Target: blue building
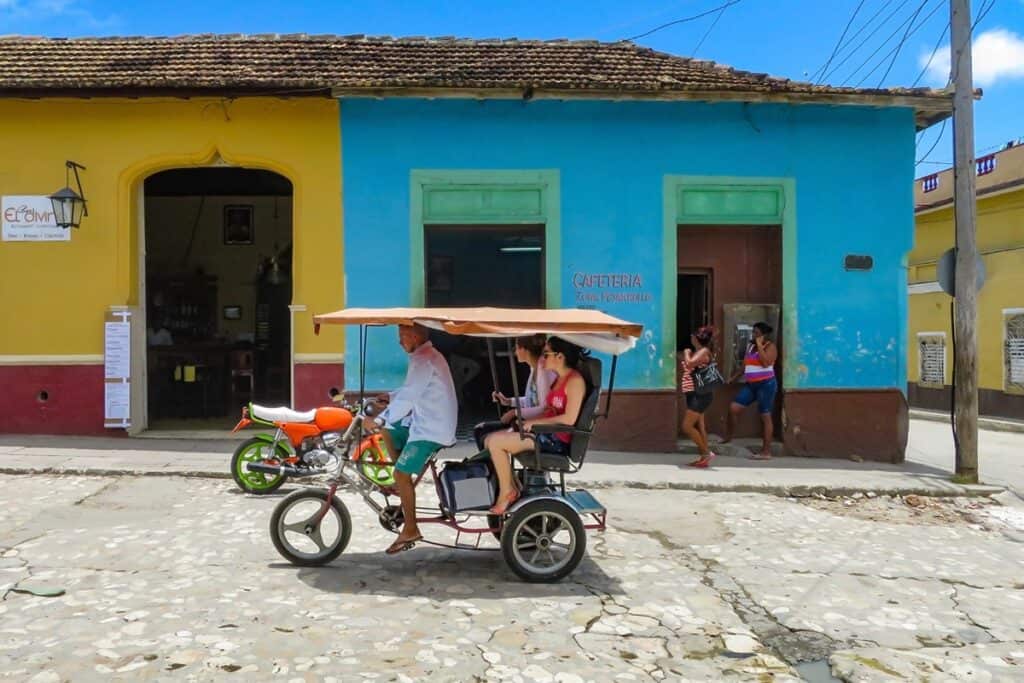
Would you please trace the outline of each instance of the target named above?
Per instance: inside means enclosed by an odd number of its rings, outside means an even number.
[[[646,326],[639,348],[621,359],[617,403],[601,433],[604,446],[634,450],[674,450],[678,426],[677,355],[697,325],[710,322],[718,328],[717,350],[729,370],[753,322],[764,319],[778,329],[783,396],[777,431],[793,453],[901,460],[907,437],[905,256],[912,246],[915,131],[949,114],[949,98],[927,90],[900,91],[837,89],[782,81],[621,44],[484,42],[431,42],[441,62],[476,54],[457,82],[416,91],[399,88],[366,95],[359,88],[335,90],[340,98],[347,305],[464,305],[591,306]],[[366,372],[369,386],[386,387],[400,382],[405,362],[393,340],[373,338],[373,359]],[[709,416],[709,431],[720,429],[733,389],[721,391]],[[347,342],[346,367],[358,368],[354,332]],[[588,60],[619,61],[617,70],[606,74]],[[452,351],[472,359],[479,349]],[[520,61],[504,72],[510,54]],[[756,432],[755,415],[743,428]]]

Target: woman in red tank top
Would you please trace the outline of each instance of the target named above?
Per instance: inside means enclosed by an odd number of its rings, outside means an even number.
[[[584,352],[580,347],[556,337],[551,337],[545,347],[543,354],[546,369],[555,371],[557,377],[547,396],[544,415],[538,418],[526,420],[523,425],[526,436],[522,438],[517,430],[493,433],[486,442],[499,482],[498,502],[489,510],[493,514],[504,514],[507,509],[519,496],[513,477],[511,458],[513,454],[533,449],[537,442],[543,452],[562,454],[568,453],[572,437],[570,432],[546,433],[534,435],[529,433],[535,424],[562,424],[572,426],[576,424],[586,393],[586,384],[582,376],[576,369]]]

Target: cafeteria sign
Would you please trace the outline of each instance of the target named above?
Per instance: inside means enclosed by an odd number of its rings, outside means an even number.
[[[652,294],[644,289],[643,277],[638,273],[597,273],[575,272],[572,276],[572,282],[576,292],[576,304],[580,306],[600,304],[625,303],[646,303],[653,300]]]
[[[3,196],[0,205],[0,216],[2,216],[2,241],[70,241],[70,230],[56,226],[51,199],[47,196]]]

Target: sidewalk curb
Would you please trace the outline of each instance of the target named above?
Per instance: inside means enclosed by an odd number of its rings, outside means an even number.
[[[858,487],[854,486],[797,485],[791,486],[764,484],[717,484],[713,482],[670,482],[666,481],[654,483],[622,480],[582,480],[572,482],[573,488],[607,489],[620,488],[643,490],[666,490],[717,493],[754,493],[784,497],[806,498],[815,496],[836,497],[848,497],[858,493],[879,496],[914,495],[939,498],[966,497],[987,497],[1003,493],[1005,489],[997,486],[948,484],[948,488],[934,488],[915,486]],[[36,468],[0,467],[0,474],[17,475],[97,476],[102,477],[175,477],[221,479],[232,479],[229,472],[189,470],[142,470],[95,468],[60,468],[56,467]]]
[[[808,498],[818,495],[831,498],[852,496],[856,494],[872,494],[877,497],[903,495],[914,495],[937,498],[974,497],[989,497],[1003,493],[1005,489],[997,486],[975,485],[970,486],[951,484],[949,490],[915,486],[859,487],[843,486],[807,485],[785,486],[781,485],[733,484],[716,484],[712,482],[664,482],[657,484],[642,482],[621,481],[621,482],[598,481],[596,482],[579,482],[580,486],[596,489],[604,489],[617,487],[646,490],[672,490],[716,493],[714,492],[757,493],[781,497]]]
[[[978,416],[978,427],[983,430],[1012,433],[1024,433],[1024,421]],[[909,418],[934,422],[950,424],[950,416],[943,412],[919,409],[910,409]]]

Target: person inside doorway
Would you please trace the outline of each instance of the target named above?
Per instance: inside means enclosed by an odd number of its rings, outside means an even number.
[[[686,410],[684,414],[682,428],[685,434],[694,442],[698,449],[699,457],[687,465],[698,468],[707,468],[717,454],[710,452],[704,414],[713,401],[713,392],[697,393],[693,375],[696,370],[708,366],[714,359],[710,346],[715,332],[713,326],[701,326],[691,337],[692,349],[685,349],[681,386],[686,402]]]
[[[371,432],[383,429],[390,453],[400,453],[395,466],[395,479],[404,517],[404,526],[397,539],[386,550],[387,554],[395,554],[412,548],[422,537],[416,521],[416,501],[414,481],[437,451],[454,443],[458,410],[453,380],[448,364],[442,355],[429,340],[427,328],[418,325],[401,325],[398,330],[399,342],[410,358],[405,381],[398,390],[377,398],[379,406],[387,406],[372,420],[364,423]]]
[[[731,378],[731,382],[735,382],[742,372],[745,384],[733,401],[727,416],[726,433],[722,443],[730,443],[738,415],[756,400],[763,427],[763,440],[761,450],[751,455],[751,459],[766,460],[772,458],[771,445],[773,437],[773,418],[772,413],[778,386],[774,368],[777,357],[777,348],[770,336],[774,329],[765,322],[758,322],[753,327],[753,337],[745,352],[743,370],[739,371]]]
[[[474,436],[478,449],[483,450],[485,438],[491,433],[509,428],[516,416],[515,406],[518,405],[523,419],[529,419],[541,416],[544,412],[547,394],[557,378],[557,373],[546,369],[542,355],[546,341],[545,336],[541,334],[517,337],[515,341],[515,355],[517,362],[530,366],[530,372],[524,390],[524,396],[508,398],[498,391],[492,392],[492,400],[509,409],[503,412],[499,420],[479,423],[474,428]]]
[[[165,315],[161,316],[156,324],[147,329],[147,345],[152,347],[155,346],[172,346],[174,343],[172,334],[169,328],[170,324]]]
[[[513,478],[511,458],[513,454],[533,449],[536,442],[542,452],[564,455],[569,453],[572,436],[570,432],[531,434],[532,426],[540,424],[575,425],[580,413],[587,389],[585,380],[577,369],[584,354],[583,348],[556,337],[550,337],[541,355],[547,369],[556,373],[557,378],[546,398],[543,416],[523,421],[524,436],[513,430],[492,433],[485,442],[499,480],[499,491],[496,504],[490,509],[491,514],[501,515],[520,497]]]

